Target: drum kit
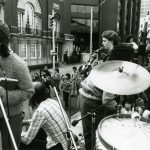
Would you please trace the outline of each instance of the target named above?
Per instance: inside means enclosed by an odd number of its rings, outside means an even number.
[[[145,116],[141,114],[135,115],[135,110],[131,113],[121,114],[117,114],[109,116],[103,119],[100,123],[96,132],[96,149],[99,150],[104,149],[101,147],[105,147],[105,149],[114,150],[146,150],[150,149],[150,114],[148,110],[145,110],[148,112]],[[95,67],[89,74],[88,78],[92,81],[93,85],[103,90],[103,91],[118,95],[133,95],[141,93],[145,96],[146,100],[148,100],[144,92],[144,91],[150,87],[150,73],[143,67],[137,64],[131,62],[125,61],[118,61],[108,61],[101,64]]]

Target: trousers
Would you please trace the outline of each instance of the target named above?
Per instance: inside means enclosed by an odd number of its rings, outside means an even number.
[[[100,108],[94,113],[96,113],[95,120],[95,125],[93,130],[94,134],[94,139],[92,139],[92,117],[93,116],[89,115],[82,120],[83,132],[84,137],[85,141],[85,146],[86,150],[92,150],[91,148],[92,144],[92,140],[93,141],[95,145],[95,138],[96,136],[95,131],[96,131],[98,126],[100,122],[106,115],[106,110],[103,106],[102,108]],[[80,94],[79,93],[78,102],[79,109],[81,112],[81,117],[85,116],[88,112],[90,112],[95,109],[102,104],[102,100],[95,100],[89,99],[85,97]]]

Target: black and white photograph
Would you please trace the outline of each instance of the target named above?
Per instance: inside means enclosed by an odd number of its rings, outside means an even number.
[[[150,0],[0,0],[0,150],[150,150]]]

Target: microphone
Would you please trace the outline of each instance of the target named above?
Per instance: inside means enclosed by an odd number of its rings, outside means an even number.
[[[76,126],[80,120],[73,120],[72,124],[71,122],[72,126]]]
[[[91,55],[91,59],[89,63],[92,64],[90,63],[94,63],[93,62],[97,57],[96,53],[95,53]]]
[[[104,49],[105,48],[101,47],[100,48],[94,51],[93,53],[100,53],[98,52]]]

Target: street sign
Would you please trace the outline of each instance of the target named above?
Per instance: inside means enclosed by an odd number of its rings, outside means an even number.
[[[58,55],[58,53],[54,52],[52,52],[51,55],[54,56]]]

